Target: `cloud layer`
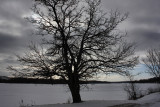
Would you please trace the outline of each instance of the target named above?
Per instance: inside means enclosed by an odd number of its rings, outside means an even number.
[[[120,29],[128,31],[128,33],[132,41],[133,40],[139,42],[139,50],[136,51],[142,51],[138,53],[143,53],[143,49],[147,48],[152,45],[153,46],[158,46],[160,43],[159,44],[160,38],[160,12],[159,14],[160,6],[160,1],[158,0],[102,0],[102,8],[106,11],[111,10],[115,10],[117,9],[123,12],[129,12],[130,14],[128,19],[119,27]],[[15,53],[16,51],[20,51],[20,48],[28,43],[24,41],[31,40],[32,40],[30,34],[31,36],[32,29],[31,25],[24,20],[24,16],[28,16],[32,13],[30,9],[32,5],[32,1],[30,0],[0,0],[0,75],[7,75],[4,72],[7,65],[15,63],[13,60],[14,60],[12,53]],[[38,38],[34,38],[35,42]]]

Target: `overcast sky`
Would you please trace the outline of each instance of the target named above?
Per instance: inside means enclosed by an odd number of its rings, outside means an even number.
[[[129,12],[129,18],[119,26],[120,30],[127,31],[130,38],[135,41],[139,42],[139,46],[137,50],[136,49],[136,54],[142,57],[144,56],[144,53],[147,48],[151,46],[155,46],[154,47],[159,45],[160,37],[160,11],[159,13],[160,7],[160,0],[102,0],[102,8],[106,11],[119,9],[122,12]],[[33,28],[31,24],[24,19],[24,17],[31,15],[32,13],[30,9],[32,7],[32,3],[31,0],[0,0],[0,75],[8,75],[10,74],[6,71],[6,67],[9,65],[17,64],[14,57],[14,53],[16,53],[20,52],[25,49],[24,47],[27,43],[27,41],[34,40],[38,40],[32,34],[32,30]],[[119,78],[116,76],[112,76],[114,77],[109,77],[109,80],[113,80]],[[140,67],[135,69],[142,70],[143,72],[143,66],[142,68],[140,64]]]

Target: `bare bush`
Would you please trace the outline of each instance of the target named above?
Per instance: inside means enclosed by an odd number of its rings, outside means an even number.
[[[128,99],[131,100],[138,100],[136,99],[140,98],[144,96],[142,92],[138,86],[133,82],[134,80],[134,76],[136,76],[130,73],[131,72],[126,72],[126,75],[129,80],[129,83],[124,85],[124,91],[126,91],[128,95]]]
[[[25,107],[32,106],[36,105],[34,101],[32,101],[32,99],[30,104],[25,104],[23,98],[19,103],[19,107]]]
[[[160,92],[160,86],[158,85],[157,87],[153,88],[149,88],[147,89],[148,93],[148,94],[157,93],[155,92]]]
[[[131,82],[132,83],[125,84],[124,89],[125,92],[126,90],[128,97],[128,99],[131,100],[136,100],[144,96],[142,93],[142,92],[139,88],[135,83]]]

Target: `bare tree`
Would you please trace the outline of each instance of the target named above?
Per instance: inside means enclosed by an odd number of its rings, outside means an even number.
[[[159,49],[149,49],[146,54],[146,58],[143,58],[142,60],[144,63],[147,69],[147,73],[148,73],[153,76],[160,79],[160,53]]]
[[[137,63],[137,57],[132,56],[134,53],[134,44],[130,43],[125,43],[124,40],[125,34],[121,34],[117,32],[116,26],[127,18],[127,14],[123,15],[116,11],[108,14],[104,13],[100,9],[101,0],[35,0],[35,3],[33,7],[33,10],[36,16],[35,20],[33,17],[30,21],[36,25],[42,31],[38,34],[44,35],[44,37],[49,36],[52,38],[45,41],[45,45],[50,48],[41,49],[34,45],[30,46],[31,51],[22,57],[18,57],[19,61],[22,62],[23,70],[18,70],[11,66],[10,69],[15,70],[22,76],[33,77],[44,77],[52,79],[56,78],[60,78],[64,80],[68,85],[73,99],[73,103],[81,102],[80,91],[80,80],[86,81],[101,72],[106,74],[111,73],[117,73],[122,74],[126,71],[132,69]]]
[[[124,91],[126,91],[128,95],[128,99],[131,100],[137,100],[137,99],[142,97],[145,95],[143,95],[141,90],[140,89],[134,81],[135,81],[134,77],[140,74],[133,75],[130,71],[127,72],[125,72],[125,76],[129,79],[129,83],[126,83],[124,86]]]

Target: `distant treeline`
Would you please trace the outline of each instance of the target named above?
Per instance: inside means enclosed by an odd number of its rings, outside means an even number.
[[[0,79],[0,83],[30,83],[43,84],[66,84],[61,80],[56,80],[52,81],[54,80],[51,81],[50,79],[43,79],[29,78],[11,78],[7,79]]]
[[[13,77],[11,78],[7,77],[3,78],[5,77],[1,78],[0,76],[0,83],[23,83],[38,84],[66,84],[63,80],[59,79],[54,80],[46,79],[29,78],[13,78]],[[150,79],[145,79],[133,81],[135,83],[156,83],[160,82],[160,79],[158,78],[148,78]],[[114,82],[100,81],[80,81],[81,84],[95,84],[102,83],[100,84],[105,83],[128,83],[131,81]]]
[[[48,79],[44,79],[30,78],[6,78],[8,79],[4,78],[6,79],[0,78],[0,83],[27,83],[42,84],[66,84],[63,80],[59,79],[53,80]],[[96,83],[108,83],[110,82],[102,81],[80,81],[81,84]]]
[[[143,79],[136,81],[133,82],[137,83],[160,83],[160,78],[158,78],[154,77],[156,78]]]

